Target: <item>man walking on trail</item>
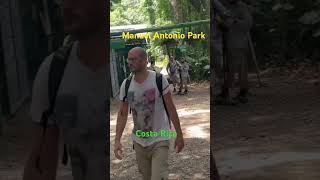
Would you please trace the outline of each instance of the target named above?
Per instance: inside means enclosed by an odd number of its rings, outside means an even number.
[[[232,13],[232,17],[224,20],[220,22],[223,27],[225,27],[224,36],[224,44],[226,52],[224,52],[226,57],[226,62],[224,71],[227,71],[226,81],[223,92],[220,96],[226,104],[234,104],[237,102],[247,103],[248,83],[248,73],[247,54],[249,51],[248,32],[249,34],[252,24],[252,18],[246,5],[242,1],[238,0],[228,0],[228,3],[226,3],[228,9]],[[231,90],[233,86],[235,77],[235,73],[239,73],[240,88],[240,92],[235,98],[231,98]]]
[[[180,78],[180,71],[179,73],[180,68],[180,64],[172,57],[170,57],[169,62],[166,69],[169,75],[171,81],[174,87],[173,93],[174,92],[176,92],[176,88],[177,84],[179,87],[179,91],[181,94],[182,88],[182,87],[180,83],[181,79]]]
[[[93,179],[98,180],[107,179],[107,170],[108,160],[106,150],[108,107],[109,90],[107,85],[108,81],[108,59],[105,26],[106,22],[105,15],[105,10],[106,4],[104,0],[94,0],[90,1],[84,0],[63,0],[64,25],[65,31],[72,36],[75,40],[65,51],[59,50],[46,58],[40,67],[34,82],[31,109],[31,114],[33,122],[37,125],[34,131],[34,144],[30,155],[25,166],[23,180],[52,180],[56,179],[59,151],[59,140],[61,135],[65,146],[63,160],[66,165],[69,153],[72,169],[72,175],[74,180],[86,180]]]
[[[182,89],[184,86],[184,94],[187,94],[188,92],[188,88],[189,72],[189,65],[186,61],[185,58],[182,58],[181,61],[181,83]]]
[[[147,70],[147,56],[145,50],[139,47],[137,47],[130,50],[128,54],[128,64],[133,76],[126,79],[122,84],[120,91],[120,108],[117,119],[115,143],[114,148],[114,152],[117,159],[122,159],[122,145],[120,140],[126,124],[129,108],[132,113],[134,125],[132,136],[133,143],[139,170],[142,174],[144,180],[163,180],[168,179],[168,161],[169,139],[176,136],[175,147],[178,153],[184,148],[184,140],[177,112],[170,93],[168,81],[160,74],[155,73],[157,72]],[[170,119],[175,127],[176,132],[170,131],[171,127]],[[161,84],[159,89],[159,81]],[[166,132],[166,136],[163,132]]]

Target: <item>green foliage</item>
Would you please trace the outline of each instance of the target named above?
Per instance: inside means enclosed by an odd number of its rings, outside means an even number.
[[[147,16],[143,13],[140,13],[144,11],[144,8],[142,0],[119,0],[117,1],[113,1],[110,14],[110,25],[113,26],[123,25],[138,24],[145,24],[147,20]]]
[[[110,16],[111,22],[111,26],[135,24],[146,24],[154,26],[161,26],[206,19],[210,19],[209,7],[210,9],[209,0],[113,0],[111,3],[111,12]],[[196,33],[204,32],[207,36],[207,40],[188,40],[180,40],[176,42],[176,45],[167,45],[169,41],[164,39],[150,40],[149,42],[148,53],[152,55],[158,63],[160,61],[166,62],[168,59],[168,50],[171,55],[178,57],[187,57],[190,61],[193,72],[193,78],[198,80],[208,78],[209,68],[209,37],[210,29],[209,25],[202,25],[188,28],[163,31],[160,33],[183,33],[185,34],[190,31]]]
[[[170,1],[166,0],[156,0],[154,1],[155,5],[155,24],[157,25],[161,25],[168,24],[169,21],[171,24],[171,20],[174,18],[173,9],[170,3]]]
[[[208,55],[199,49],[198,49],[187,47],[186,54],[186,59],[190,66],[190,76],[192,80],[209,80],[210,76],[210,59]]]
[[[149,21],[149,24],[154,25],[156,21],[156,8],[153,0],[145,0],[144,3],[145,11],[147,12]]]
[[[313,59],[315,60],[320,58],[316,52],[319,51],[318,45],[320,40],[320,1],[309,1],[293,0],[289,1],[285,0],[263,0],[259,1],[251,0],[244,0],[251,8],[254,19],[254,25],[252,31],[252,36],[255,43],[258,59],[262,65],[275,60],[280,65],[285,64],[292,59],[298,59],[295,61],[301,61],[306,58]]]

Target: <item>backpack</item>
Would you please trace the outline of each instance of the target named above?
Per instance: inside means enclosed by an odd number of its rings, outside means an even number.
[[[42,146],[44,142],[46,130],[47,129],[48,121],[49,116],[53,113],[55,105],[55,101],[57,94],[58,89],[62,80],[65,68],[67,64],[70,53],[72,48],[73,42],[70,42],[61,47],[56,51],[54,52],[52,60],[50,66],[48,77],[48,92],[49,104],[49,108],[42,113],[41,121],[41,125],[43,129],[43,135],[42,142],[40,146],[40,151],[42,150]],[[64,144],[64,146],[62,158],[62,164],[67,165],[68,161],[67,144]],[[37,162],[37,166],[39,167],[39,159]]]
[[[170,64],[169,67],[170,73],[173,74],[176,72],[177,68],[177,64],[175,63],[174,65]]]
[[[156,73],[156,82],[159,93],[159,95],[162,99],[165,110],[169,121],[169,125],[171,129],[171,124],[169,114],[163,97],[162,76],[162,74],[157,72]],[[125,85],[125,95],[123,99],[124,102],[126,98],[127,98],[128,92],[131,82],[133,75],[132,77],[132,73],[126,80]],[[130,109],[130,114],[131,112],[131,107]]]

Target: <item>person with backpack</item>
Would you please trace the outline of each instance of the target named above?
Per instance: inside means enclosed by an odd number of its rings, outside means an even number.
[[[176,87],[178,84],[179,88],[179,92],[181,93],[182,87],[180,83],[180,68],[179,64],[180,65],[174,58],[175,57],[170,57],[169,60],[169,62],[166,69],[169,75],[170,79],[170,80],[172,83],[174,88],[173,92],[176,92]]]
[[[223,50],[225,62],[224,65],[225,80],[224,85],[222,92],[217,98],[215,105],[235,105],[239,103],[248,103],[248,97],[247,97],[249,88],[248,81],[248,62],[249,42],[248,35],[252,26],[252,17],[248,8],[246,4],[240,0],[226,0],[225,3],[227,9],[231,12],[232,16],[226,19],[222,19],[217,21],[223,32]],[[232,90],[234,86],[235,78],[235,74],[238,74],[239,83],[240,87],[240,92],[234,97],[232,97]]]
[[[182,95],[184,95],[188,93],[188,82],[190,78],[189,77],[189,65],[187,61],[186,62],[185,58],[181,58],[181,69],[180,67],[181,71],[181,83],[182,89],[184,86],[184,93],[182,94],[182,91],[180,94]]]
[[[55,180],[56,178],[59,155],[60,138],[63,144],[62,162],[66,165],[70,155],[70,162],[72,169],[72,175],[74,180],[107,179],[108,161],[107,151],[109,106],[109,98],[110,90],[108,86],[109,77],[109,69],[106,38],[105,26],[106,22],[105,13],[106,1],[102,0],[95,0],[91,1],[81,0],[76,1],[70,0],[63,0],[64,28],[66,32],[72,36],[73,41],[66,42],[63,46],[44,60],[37,73],[33,86],[31,109],[31,116],[35,125],[33,137],[34,141],[31,152],[26,163],[23,176],[23,180]]]
[[[129,67],[133,75],[124,80],[121,86],[119,98],[120,98],[120,106],[117,119],[116,130],[116,134],[114,148],[114,154],[117,159],[122,159],[123,152],[122,148],[121,139],[127,120],[129,109],[133,117],[134,126],[131,137],[133,141],[133,147],[136,154],[136,158],[139,170],[142,174],[144,180],[164,180],[168,179],[168,164],[169,142],[170,138],[175,138],[175,147],[178,153],[183,149],[184,145],[183,133],[181,129],[178,115],[170,93],[169,84],[162,74],[147,70],[147,55],[144,49],[140,47],[135,47],[128,52],[128,61]],[[171,120],[174,127],[176,131],[171,131]]]

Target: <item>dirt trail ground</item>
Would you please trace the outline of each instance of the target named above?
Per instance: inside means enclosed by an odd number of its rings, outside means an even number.
[[[223,180],[320,180],[320,110],[320,85],[315,85],[312,80],[287,81],[288,77],[272,77],[263,79],[269,86],[260,88],[252,88],[249,104],[232,107],[217,106],[211,111],[215,119],[214,125],[215,129],[214,134],[214,155]],[[174,96],[181,116],[182,126],[186,134],[186,148],[183,153],[177,155],[173,151],[170,157],[171,177],[177,179],[208,179],[208,160],[209,124],[208,119],[209,111],[208,106],[209,102],[208,89],[199,85],[193,87],[190,94],[186,97],[180,96]],[[26,155],[30,147],[30,120],[27,115],[28,106],[25,106],[9,124],[5,126],[4,136],[0,137],[0,180],[20,180]],[[129,122],[123,141],[125,145],[125,159],[119,163],[111,153],[111,178],[120,180],[138,179],[139,175],[135,164],[134,153],[128,136],[131,127]],[[70,167],[62,167],[60,164],[58,180],[67,180],[71,179]],[[112,114],[111,128],[112,132],[111,137],[113,142],[114,135],[116,108],[114,108]],[[112,107],[117,107],[115,101]]]
[[[181,120],[182,127],[185,134],[185,148],[183,152],[176,154],[171,147],[170,164],[170,175],[171,179],[209,179],[209,104],[209,87],[207,82],[203,84],[195,84],[191,87],[190,92],[187,96],[174,96],[174,100],[176,104]],[[30,148],[31,142],[31,121],[27,114],[29,108],[27,103],[19,112],[4,128],[4,136],[0,136],[0,180],[21,180],[21,176],[23,171],[23,166]],[[132,147],[132,143],[129,137],[131,133],[132,124],[129,119],[122,141],[125,149],[125,157],[123,161],[116,161],[112,152],[111,155],[111,179],[118,180],[138,180],[140,176],[135,163],[135,156]],[[68,180],[72,179],[70,166],[64,167],[60,162],[59,167],[57,180]],[[117,101],[112,102],[111,123],[111,141],[113,146],[115,131],[115,121],[117,106]],[[110,150],[113,152],[112,145]]]
[[[175,104],[178,111],[185,140],[185,149],[179,154],[175,153],[173,147],[174,141],[171,142],[169,161],[170,170],[169,172],[170,179],[178,180],[199,179],[209,180],[209,159],[210,125],[209,118],[210,114],[209,105],[209,86],[207,82],[203,84],[193,84],[190,89],[190,93],[188,95],[184,96],[173,95]],[[116,160],[113,153],[111,155],[111,179],[118,180],[140,180],[141,178],[137,168],[134,151],[132,148],[132,143],[130,136],[133,126],[132,119],[131,116],[128,120],[127,127],[124,132],[124,136],[122,138],[122,143],[124,146],[124,151],[125,157],[122,161]],[[114,142],[115,133],[116,117],[118,104],[114,101],[112,107],[111,126],[111,142]],[[113,152],[113,146],[110,147],[110,152]]]
[[[260,88],[254,88],[251,90],[252,94],[249,99],[250,103],[243,105],[233,107],[217,106],[212,111],[215,121],[215,128],[214,155],[221,175],[223,180],[320,180],[320,174],[320,95],[320,86],[315,84],[313,80],[305,80],[287,81],[288,77],[272,77],[263,80],[269,86]]]

